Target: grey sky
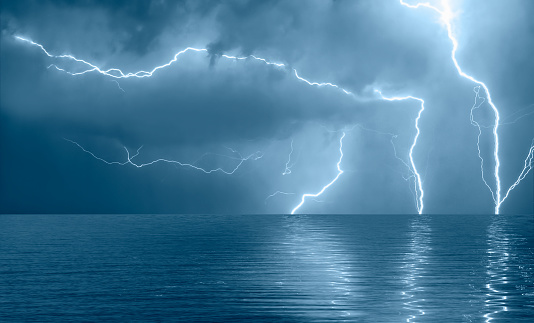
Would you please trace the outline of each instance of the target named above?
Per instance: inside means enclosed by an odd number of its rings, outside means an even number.
[[[417,101],[388,102],[380,99],[372,90],[379,87],[385,95],[423,97],[426,108],[419,122],[421,133],[412,156],[423,181],[425,213],[493,213],[492,195],[482,182],[477,148],[477,128],[470,124],[470,111],[475,98],[474,83],[459,76],[451,60],[451,43],[437,14],[427,9],[410,9],[395,1],[204,1],[2,1],[0,141],[0,213],[288,213],[298,204],[303,193],[315,193],[336,176],[340,135],[345,131],[342,169],[346,172],[317,200],[307,200],[300,213],[417,213],[410,171],[396,156],[409,164],[408,153],[416,132],[414,122],[420,107]],[[502,190],[506,191],[519,175],[534,135],[534,100],[530,94],[534,68],[532,44],[534,4],[526,0],[452,2],[458,16],[452,22],[459,42],[458,59],[464,70],[487,84],[504,123],[499,129]],[[41,44],[53,55],[70,54],[105,68],[119,68],[126,72],[149,70],[170,60],[175,53],[188,47],[207,48],[208,52],[182,54],[177,62],[147,78],[114,79],[95,73],[73,76],[49,67],[51,63],[71,72],[82,71],[80,64],[47,57],[39,48],[14,38],[17,34]],[[261,151],[263,158],[246,160],[231,176],[217,171],[210,174],[174,164],[160,163],[141,168],[104,164],[63,138],[72,139],[97,156],[109,161],[126,161],[125,145],[132,153],[143,146],[135,161],[142,164],[162,157],[209,169],[233,169],[242,157]],[[503,204],[503,213],[532,213],[534,177],[530,173]],[[488,184],[493,188],[491,128],[482,128],[481,147]],[[490,127],[494,117],[487,102],[474,112],[477,122]],[[333,87],[311,86],[295,77],[293,69],[310,82],[332,82],[354,93],[352,97]],[[232,60],[220,55],[244,56],[253,55],[286,65],[279,68],[254,59]],[[283,175],[293,141],[291,174]],[[273,195],[277,191],[293,193]]]

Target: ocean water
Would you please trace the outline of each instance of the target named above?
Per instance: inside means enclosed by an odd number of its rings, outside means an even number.
[[[232,321],[277,322],[531,322],[534,317],[534,215],[300,215],[0,215],[0,322],[121,321],[224,322]]]

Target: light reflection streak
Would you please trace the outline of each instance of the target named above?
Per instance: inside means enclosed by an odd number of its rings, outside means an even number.
[[[411,223],[409,233],[409,251],[404,255],[402,270],[406,272],[403,281],[406,287],[405,291],[401,291],[404,307],[410,314],[405,322],[414,322],[418,321],[426,314],[424,305],[425,299],[421,297],[421,293],[424,292],[424,287],[420,284],[425,275],[426,270],[425,267],[429,264],[428,255],[432,248],[430,247],[431,239],[431,229],[429,225],[430,218],[424,215],[413,217]]]
[[[347,256],[351,254],[345,250],[342,243],[341,237],[327,231],[324,227],[315,226],[310,222],[311,218],[305,215],[298,215],[294,216],[285,216],[288,235],[284,240],[283,246],[287,254],[286,261],[290,260],[294,267],[288,272],[297,274],[299,283],[296,287],[298,291],[303,297],[324,300],[322,306],[331,310],[322,312],[327,315],[324,319],[338,321],[352,321],[362,313],[354,308],[355,300],[362,297],[357,295],[354,287],[357,280],[354,269],[350,264],[355,261]],[[318,311],[313,314],[313,318],[317,319]]]
[[[506,220],[504,216],[499,216],[494,218],[487,231],[488,246],[487,253],[487,263],[486,267],[487,281],[485,287],[486,292],[485,297],[485,302],[486,312],[483,316],[486,322],[490,322],[498,317],[502,313],[508,311],[508,300],[509,292],[507,286],[508,282],[507,274],[510,268],[511,238],[510,234],[506,233],[504,229],[506,224]]]

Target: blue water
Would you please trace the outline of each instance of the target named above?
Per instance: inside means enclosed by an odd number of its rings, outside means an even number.
[[[487,322],[515,322],[532,320],[534,316],[534,215],[516,215],[499,216],[489,215],[314,215],[310,216],[256,215],[195,216],[190,215],[0,215],[0,322],[42,321],[174,321],[215,322],[244,320],[254,322]]]

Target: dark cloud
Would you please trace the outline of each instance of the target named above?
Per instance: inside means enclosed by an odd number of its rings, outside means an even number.
[[[458,76],[450,59],[451,44],[436,15],[427,10],[410,10],[393,1],[310,1],[304,6],[301,1],[6,1],[2,3],[1,90],[1,212],[81,212],[254,213],[290,211],[303,193],[317,191],[336,174],[340,129],[348,129],[343,167],[347,171],[320,202],[309,202],[306,212],[415,212],[408,170],[395,156],[391,140],[405,162],[415,133],[414,120],[420,107],[416,101],[388,102],[377,100],[372,88],[379,87],[387,93],[418,96],[426,99],[426,109],[420,121],[421,135],[413,156],[424,178],[425,211],[436,213],[457,212],[492,212],[491,196],[481,180],[479,160],[476,151],[477,130],[468,122],[474,98],[473,83]],[[466,5],[459,14],[457,29],[461,45],[458,58],[468,72],[487,82],[504,118],[511,121],[533,111],[528,89],[533,82],[528,37],[533,27],[528,15],[534,7],[518,0],[506,6],[495,1]],[[233,175],[199,173],[191,169],[161,164],[140,169],[107,165],[90,156],[62,138],[75,140],[109,160],[126,160],[123,144],[132,151],[144,144],[139,160],[146,161],[159,158],[177,159],[209,167],[231,167],[234,160],[213,154],[233,155],[226,147],[237,149],[244,155],[263,150],[264,158],[247,162]],[[95,73],[74,77],[46,66],[53,64],[73,71],[81,67],[68,61],[48,58],[37,48],[17,40],[13,36],[18,34],[45,45],[52,54],[69,53],[107,68],[118,67],[126,71],[149,70],[170,60],[176,52],[189,46],[207,48],[208,52],[183,54],[177,63],[155,73],[151,78],[114,80]],[[508,187],[518,175],[532,138],[532,114],[501,128],[503,188]],[[531,212],[532,186],[526,181],[503,206],[507,212]],[[293,68],[312,82],[333,82],[356,94],[352,98],[336,88],[311,86],[295,78]],[[486,157],[486,175],[491,184],[491,132],[484,130],[481,146]],[[291,175],[282,175],[292,139],[300,155]],[[271,66],[256,60],[228,60],[223,54],[239,56],[254,55],[285,64],[285,68]],[[477,118],[490,126],[492,114],[487,104],[477,111]],[[269,199],[264,198],[278,190],[296,193]],[[500,17],[500,25],[491,24],[495,16]]]

